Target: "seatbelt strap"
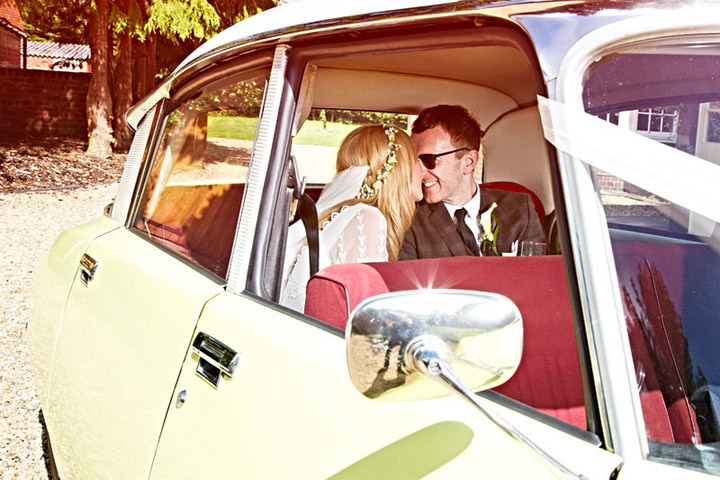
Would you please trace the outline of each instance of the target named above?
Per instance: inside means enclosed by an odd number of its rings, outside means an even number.
[[[314,275],[318,271],[319,263],[319,237],[318,218],[316,206],[314,200],[305,191],[306,182],[304,177],[301,181],[297,167],[296,157],[292,156],[290,158],[288,186],[292,189],[293,200],[290,215],[290,226],[299,219],[303,222],[308,246],[309,258],[310,276]]]
[[[319,254],[319,238],[318,217],[315,202],[308,194],[303,192],[298,202],[297,209],[297,216],[302,221],[305,229],[309,253],[310,272],[310,276],[314,275],[318,270]]]

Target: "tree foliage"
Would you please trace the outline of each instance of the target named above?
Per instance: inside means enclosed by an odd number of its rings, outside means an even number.
[[[41,2],[36,0],[21,0],[16,3],[23,19],[25,31],[28,35],[29,40],[43,40],[66,43],[88,43],[87,27],[91,5],[89,1],[46,0]]]
[[[108,124],[99,117],[106,114],[115,131],[115,147],[121,151],[127,150],[129,143],[127,128],[120,117],[130,104],[146,94],[160,76],[167,75],[183,57],[205,40],[236,22],[278,4],[276,0],[122,0],[109,2],[109,10],[102,9],[101,17],[96,20],[106,26],[104,31],[95,29],[95,37],[102,35],[110,42],[108,50],[92,51],[93,57],[99,54],[108,57],[92,59],[93,66],[102,65],[100,73],[93,70],[92,77],[112,75],[109,84],[111,95],[89,94],[88,112],[92,114],[88,135],[97,144],[98,139],[106,138],[105,132],[92,131]],[[30,40],[44,40],[65,43],[81,43],[93,45],[104,45],[100,38],[92,38],[90,21],[97,13],[96,6],[106,4],[109,0],[17,0],[18,6]],[[106,84],[105,78],[90,81],[94,88]],[[131,89],[126,83],[132,83]]]
[[[327,121],[348,124],[385,124],[394,125],[404,129],[408,129],[408,116],[405,114],[401,114],[369,111],[351,110],[321,109],[312,109],[309,115],[309,119],[327,122]]]
[[[152,4],[150,17],[146,25],[146,31],[159,34],[171,39],[185,40],[190,39],[205,40],[219,31],[221,24],[220,17],[215,9],[205,0],[157,0]]]

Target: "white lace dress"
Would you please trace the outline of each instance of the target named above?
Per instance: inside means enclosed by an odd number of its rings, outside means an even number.
[[[326,225],[320,225],[319,240],[319,269],[335,264],[344,263],[387,261],[388,255],[386,247],[387,225],[385,218],[377,208],[360,203],[343,207],[341,211],[334,214]],[[309,256],[303,223],[298,221],[289,228],[288,241],[280,303],[295,310],[302,312],[304,308],[306,283],[309,279]],[[331,183],[326,186],[317,203],[318,212],[323,212],[344,201],[355,197],[365,177],[367,167],[352,167],[337,174]]]

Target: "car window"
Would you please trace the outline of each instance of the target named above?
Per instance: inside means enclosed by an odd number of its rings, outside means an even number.
[[[629,51],[607,55],[594,63],[588,70],[583,93],[586,111],[638,136],[667,146],[656,150],[657,155],[640,168],[645,168],[645,177],[631,183],[622,175],[613,175],[600,168],[592,168],[597,191],[607,219],[644,418],[652,456],[658,459],[687,462],[717,472],[717,452],[711,446],[720,439],[720,318],[720,298],[716,291],[720,276],[719,234],[717,208],[691,202],[689,197],[707,198],[708,191],[693,191],[693,185],[686,185],[688,171],[697,172],[693,178],[699,183],[700,172],[714,172],[720,162],[720,94],[716,80],[720,74],[720,50],[717,44],[696,42],[691,47],[679,44],[646,44]],[[632,157],[628,142],[618,140],[623,136],[605,139],[621,161],[616,165],[619,170],[636,167],[640,159]],[[664,193],[668,186],[691,194],[669,200]]]
[[[226,275],[246,180],[266,79],[262,72],[255,75],[235,76],[197,88],[179,100],[169,103],[168,111],[161,120],[160,135],[149,168],[132,227],[157,244],[221,278]]]

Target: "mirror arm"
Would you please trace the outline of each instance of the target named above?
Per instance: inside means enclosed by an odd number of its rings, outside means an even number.
[[[406,369],[419,371],[449,388],[460,395],[471,403],[478,409],[490,420],[513,438],[523,443],[566,477],[572,479],[583,480],[587,479],[582,475],[576,474],[562,464],[538,445],[501,417],[488,411],[481,405],[477,396],[465,386],[463,382],[457,377],[446,358],[447,354],[447,348],[444,342],[434,335],[423,335],[413,339],[408,345],[405,351],[404,363]]]

